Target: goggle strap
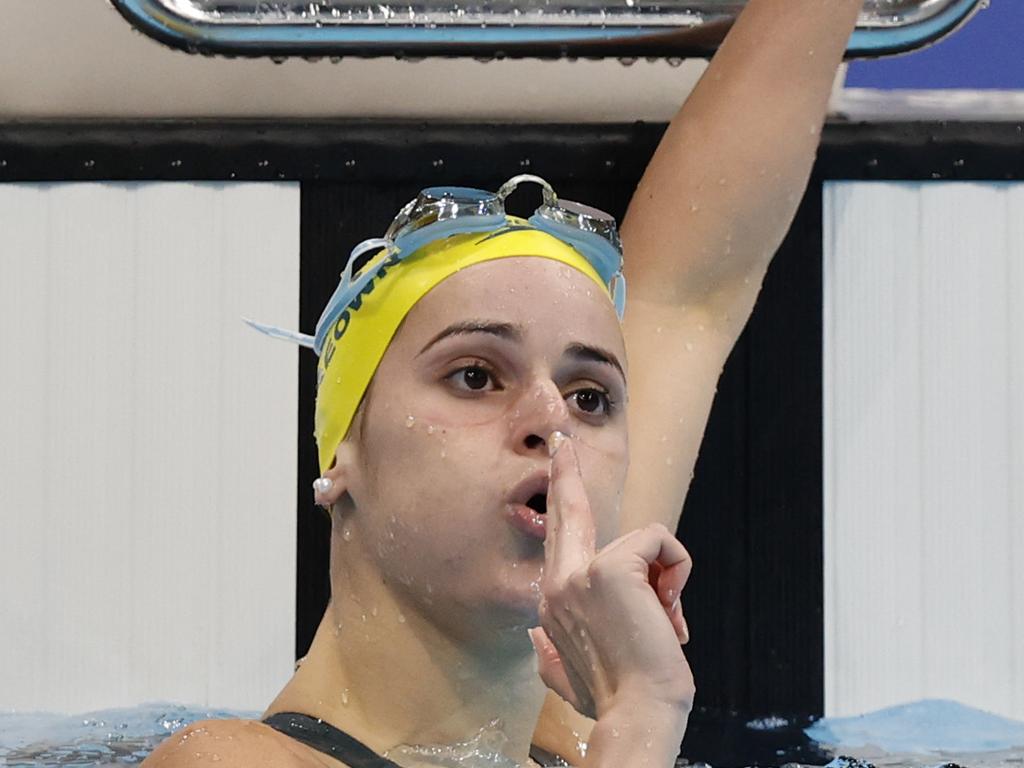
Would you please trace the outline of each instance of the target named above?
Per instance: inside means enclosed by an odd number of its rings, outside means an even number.
[[[270,337],[298,344],[309,349],[314,349],[314,337],[309,335],[260,323],[249,318],[241,317],[244,322],[254,329]]]
[[[621,322],[624,317],[624,312],[626,301],[626,278],[620,271],[614,275],[610,284],[611,294],[616,313]]]
[[[351,282],[352,273],[357,259],[367,252],[373,250],[377,250],[381,248],[392,249],[393,243],[388,238],[371,238],[358,243],[352,250],[345,268],[341,275],[342,281],[342,286],[345,287]]]

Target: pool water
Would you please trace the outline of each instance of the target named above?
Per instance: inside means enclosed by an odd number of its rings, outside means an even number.
[[[169,704],[153,704],[125,709],[114,709],[74,716],[45,713],[0,713],[0,760],[7,766],[23,768],[66,767],[137,765],[167,736],[194,721],[211,718],[258,717],[259,713],[191,708]]]
[[[921,702],[887,709],[861,717],[812,721],[781,717],[749,719],[733,713],[723,715],[698,708],[693,714],[681,757],[677,764],[706,768],[761,766],[852,768],[930,768],[938,766],[962,766],[966,768],[1024,768],[1024,725],[951,702]],[[232,717],[255,718],[259,713],[191,708],[169,704],[150,704],[132,708],[107,710],[75,716],[46,713],[0,713],[0,763],[13,768],[78,767],[137,765],[167,736],[195,720]]]

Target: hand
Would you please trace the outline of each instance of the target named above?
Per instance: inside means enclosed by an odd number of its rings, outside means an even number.
[[[529,630],[539,657],[539,673],[546,684],[586,716],[598,718],[618,700],[652,700],[689,711],[694,691],[692,675],[680,645],[689,639],[679,597],[693,565],[685,548],[663,525],[653,524],[620,537],[595,554],[595,527],[573,444],[567,437],[554,453],[547,499],[547,528],[544,573],[541,582],[540,627]]]

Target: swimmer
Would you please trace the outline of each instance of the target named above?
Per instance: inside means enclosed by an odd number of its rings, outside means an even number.
[[[321,470],[314,497],[331,514],[331,599],[309,653],[260,721],[205,721],[169,737],[145,762],[172,768],[216,761],[225,766],[339,766],[502,765],[673,766],[696,690],[682,648],[689,636],[680,599],[692,562],[674,535],[722,366],[749,315],[771,258],[788,228],[809,175],[832,83],[862,0],[751,0],[662,140],[637,189],[621,229],[625,262],[616,264],[617,235],[600,213],[557,200],[526,222],[503,215],[501,192],[451,191],[485,196],[496,219],[476,229],[465,219],[437,238],[422,209],[446,200],[429,192],[401,213],[388,235],[359,251],[370,260],[344,279],[312,336],[299,339],[319,352],[316,428]]]

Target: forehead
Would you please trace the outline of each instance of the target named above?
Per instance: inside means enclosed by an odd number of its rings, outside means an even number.
[[[584,274],[573,268],[551,259],[535,257],[510,257],[477,264],[453,275],[435,287],[416,304],[407,316],[399,335],[406,342],[413,344],[429,338],[452,323],[469,318],[481,318],[517,324],[523,327],[528,339],[558,341],[569,340],[600,345],[614,351],[622,358],[625,353],[620,324],[611,301],[606,292]]]

